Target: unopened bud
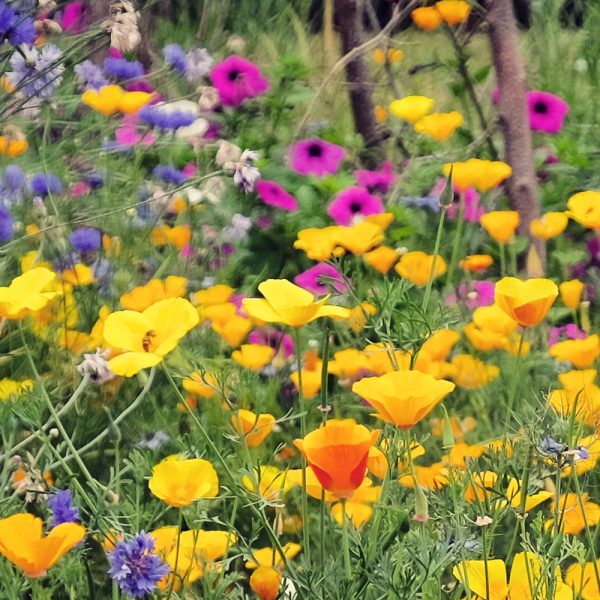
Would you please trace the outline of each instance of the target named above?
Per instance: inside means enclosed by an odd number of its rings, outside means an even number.
[[[447,412],[446,408],[442,405],[443,410],[444,414],[444,420],[442,440],[442,446],[444,450],[451,450],[455,445],[455,441],[454,434],[452,428],[452,424]]]
[[[589,312],[590,302],[586,300],[580,303],[581,324],[581,328],[585,333],[589,334],[591,327],[591,325],[589,316]]]
[[[59,430],[56,428],[52,428],[48,431],[48,435],[50,439],[54,439],[58,438],[59,434]]]
[[[423,489],[419,483],[415,479],[415,513],[413,517],[413,520],[424,523],[429,520],[428,507],[428,501]]]

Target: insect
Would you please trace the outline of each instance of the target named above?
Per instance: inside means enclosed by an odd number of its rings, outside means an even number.
[[[149,352],[152,339],[156,336],[156,333],[152,330],[148,330],[145,334],[142,340],[142,347],[144,351],[145,352]]]

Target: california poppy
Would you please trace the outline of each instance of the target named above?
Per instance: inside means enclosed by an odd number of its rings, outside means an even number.
[[[570,197],[567,203],[567,215],[571,218],[587,228],[594,229],[600,228],[600,192],[594,191],[584,191],[576,194]]]
[[[495,299],[497,304],[506,314],[523,327],[532,327],[540,323],[546,316],[558,295],[558,288],[554,282],[548,279],[536,278],[523,281],[513,277],[506,277],[497,282],[495,289]]]
[[[347,318],[349,314],[348,309],[342,307],[325,304],[330,296],[315,302],[314,297],[311,293],[285,280],[270,279],[261,283],[258,288],[265,298],[247,298],[243,300],[243,305],[246,311],[251,317],[263,322],[280,323],[291,326],[296,328],[322,317]]]
[[[432,272],[434,263],[434,256],[421,251],[412,251],[403,255],[395,267],[396,272],[402,277],[412,282],[417,286],[422,286],[427,283]],[[447,265],[443,257],[438,255],[435,259],[435,269],[433,273],[434,278],[438,277],[446,273]]]
[[[419,7],[411,12],[411,17],[416,26],[424,30],[430,31],[436,29],[442,22],[442,14],[433,7]]]
[[[376,410],[375,416],[402,429],[410,429],[425,417],[441,400],[455,389],[455,384],[444,380],[436,380],[430,375],[416,371],[394,371],[378,377],[367,377],[353,384],[352,391],[368,401]]]
[[[202,498],[213,498],[218,495],[219,483],[217,474],[212,464],[208,460],[198,458],[186,459],[176,455],[171,455],[163,460],[153,468],[152,476],[149,481],[149,488],[153,495],[160,499],[170,506],[179,507],[185,507]]]
[[[43,309],[58,293],[51,291],[46,291],[54,281],[56,276],[52,271],[44,267],[36,267],[14,278],[8,287],[0,287],[0,316],[12,320],[18,320],[27,315]]]
[[[579,307],[583,293],[585,290],[585,284],[576,278],[572,280],[566,281],[559,284],[559,291],[561,300],[566,307],[575,310]]]
[[[266,438],[272,430],[275,422],[275,417],[270,414],[256,414],[251,411],[244,409],[240,409],[231,418],[232,424],[237,434],[243,437],[248,447],[253,448],[259,446]]]
[[[337,498],[350,498],[356,489],[360,487],[366,475],[369,449],[379,437],[379,430],[369,431],[364,425],[359,425],[352,419],[330,419],[318,429],[311,432],[302,439],[295,439],[294,443],[304,456],[308,464],[325,490],[332,492]]]
[[[568,216],[563,212],[549,212],[534,220],[530,224],[530,233],[535,236],[544,240],[548,240],[557,237],[566,229],[568,222]]]
[[[515,211],[491,211],[480,216],[480,223],[482,226],[494,240],[500,244],[505,244],[513,237],[520,222],[519,212]]]
[[[434,99],[424,96],[405,96],[407,97],[395,100],[390,104],[390,112],[395,116],[410,123],[415,123],[426,115],[430,113],[434,105]]]
[[[461,113],[456,111],[445,113],[432,113],[423,117],[414,123],[414,127],[417,132],[425,135],[437,141],[444,141],[450,138],[457,128],[463,124],[464,119]]]

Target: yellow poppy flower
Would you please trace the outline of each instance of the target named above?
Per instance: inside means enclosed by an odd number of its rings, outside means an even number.
[[[419,7],[411,12],[411,17],[416,26],[421,29],[429,31],[434,30],[442,23],[442,14],[434,7]]]
[[[362,372],[369,370],[369,360],[362,351],[355,349],[347,349],[338,351],[334,354],[333,359],[328,362],[328,373],[332,374],[341,379],[350,379],[355,377]]]
[[[600,570],[600,559],[598,559],[595,566],[591,561],[587,563],[583,566],[577,562],[570,565],[567,569],[565,577],[566,584],[574,590],[577,595],[576,597],[580,597],[584,600],[597,600],[600,596],[600,588],[595,574],[597,566]],[[567,599],[572,600],[572,594]]]
[[[153,98],[153,94],[141,91],[135,91],[131,92],[125,92],[121,97],[119,103],[119,110],[125,114],[135,114]]]
[[[596,433],[583,438],[578,442],[577,446],[583,448],[588,454],[587,458],[582,458],[575,460],[574,465],[576,473],[580,476],[590,471],[595,468],[600,457],[600,439]],[[570,465],[567,465],[562,472],[563,477],[568,477],[571,475],[572,469]]]
[[[235,292],[234,288],[224,284],[218,284],[196,292],[193,297],[193,301],[197,304],[206,306],[219,305],[228,303],[231,297]]]
[[[510,165],[500,161],[493,161],[478,159],[470,159],[465,162],[446,163],[442,170],[447,177],[452,169],[452,179],[453,183],[459,190],[464,191],[470,187],[473,187],[482,192],[485,192],[496,187],[506,179],[511,176],[512,172]]]
[[[436,2],[435,7],[437,9],[445,23],[451,26],[459,25],[467,20],[470,14],[471,10],[469,3],[463,0],[441,0]]]
[[[22,155],[28,150],[29,146],[27,140],[23,137],[16,137],[13,135],[0,135],[0,154],[4,155],[10,158],[14,158]]]
[[[233,427],[237,434],[245,439],[247,445],[251,448],[260,446],[272,430],[275,422],[275,417],[267,413],[258,415],[246,409],[240,409],[236,414],[232,415],[231,419]]]
[[[577,279],[566,281],[559,284],[559,291],[561,300],[566,307],[575,310],[579,307],[583,293],[585,290],[585,284]]]
[[[366,478],[362,485],[356,490],[351,499],[345,501],[345,506],[346,518],[357,530],[371,519],[373,512],[372,504],[379,499],[381,492],[381,486],[373,486],[370,480]],[[330,511],[335,521],[341,526],[344,524],[344,514],[343,516],[344,503],[338,502],[331,506]]]
[[[600,388],[592,383],[578,388],[552,390],[548,397],[548,401],[552,408],[565,420],[572,418],[574,416],[577,421],[584,423],[592,427],[596,427],[600,422]]]
[[[434,379],[431,375],[417,371],[394,371],[378,377],[367,377],[353,384],[352,391],[370,403],[377,411],[373,416],[377,417],[402,429],[410,429],[424,418],[445,397],[455,389],[455,384],[447,381]]]
[[[471,355],[465,354],[453,356],[451,363],[453,367],[452,378],[456,385],[465,389],[477,389],[486,385],[498,377],[500,370],[497,366],[487,364]]]
[[[282,500],[284,495],[294,486],[294,482],[287,478],[287,473],[274,466],[262,465],[257,469],[253,469],[253,478],[246,474],[242,478],[242,483],[246,489],[259,495],[267,502],[278,502]]]
[[[568,216],[563,212],[549,212],[534,220],[530,223],[530,233],[535,236],[544,240],[548,240],[556,237],[563,233],[567,226],[568,222]]]
[[[484,446],[477,444],[468,444],[463,441],[457,441],[448,455],[447,460],[449,465],[460,470],[466,470],[467,466],[467,459],[476,459],[483,455],[486,449]]]
[[[282,546],[284,559],[276,549],[269,547],[265,547],[251,551],[251,559],[245,562],[245,568],[250,569],[256,569],[259,567],[275,567],[281,569],[285,566],[285,563],[295,557],[301,551],[301,547],[298,543],[289,542]]]
[[[304,251],[309,259],[319,261],[324,261],[329,259],[337,244],[334,235],[338,231],[338,226],[332,226],[323,228],[308,228],[300,230],[297,235],[297,239],[294,243],[294,248]]]
[[[600,521],[600,505],[590,501],[587,493],[581,494],[581,503],[577,494],[573,493],[568,493],[560,496],[558,504],[559,509],[559,513],[562,517],[561,526],[561,531],[568,535],[577,535],[585,529],[586,521],[589,527],[595,527]],[[545,529],[552,528],[554,519],[550,518],[545,523]],[[557,507],[556,501],[552,501],[550,507],[550,511],[554,514]]]
[[[198,324],[199,318],[196,310],[190,302],[182,298],[167,298],[151,305],[141,313],[128,310],[114,312],[106,318],[103,335],[106,342],[112,346],[126,352],[110,359],[109,367],[115,374],[126,377],[131,377],[143,369],[157,365],[175,348],[182,337]]]
[[[33,389],[33,380],[29,379],[19,381],[11,379],[5,378],[0,379],[0,401],[5,401],[21,395]]]
[[[100,90],[90,89],[85,91],[81,96],[83,103],[105,116],[109,116],[119,111],[121,102],[125,92],[119,85],[108,85],[100,87]]]
[[[522,495],[520,487],[520,482],[514,478],[510,478],[509,481],[506,492],[506,496],[511,507],[516,509],[520,509],[522,501]],[[540,504],[551,498],[553,496],[552,492],[542,490],[534,494],[527,494],[525,502],[525,512],[528,512]]]
[[[383,228],[380,224],[367,220],[351,226],[343,226],[337,227],[332,236],[336,245],[342,249],[350,252],[354,255],[362,255],[380,244],[384,238]],[[339,254],[338,249],[337,247],[333,254]]]
[[[270,363],[274,353],[274,349],[269,346],[257,344],[245,344],[240,347],[240,349],[232,352],[232,359],[245,368],[252,370],[260,370]]]
[[[86,532],[84,526],[74,523],[63,523],[51,529],[48,534],[44,535],[42,529],[43,525],[42,520],[29,513],[18,513],[0,520],[0,553],[24,572],[25,577],[36,578],[45,576],[48,570],[52,567],[70,550],[82,541]]]
[[[567,216],[571,218],[587,228],[595,229],[600,228],[600,192],[592,191],[584,191],[576,194],[570,197],[567,203]]]
[[[149,488],[152,494],[169,505],[175,507],[185,507],[200,499],[217,497],[219,490],[219,483],[217,474],[213,466],[209,461],[202,459],[184,459],[177,455],[171,455],[164,459],[153,468],[152,476],[149,481]]]
[[[243,300],[243,305],[247,313],[253,318],[270,323],[280,323],[296,328],[322,317],[330,317],[342,319],[350,316],[347,308],[325,304],[330,296],[328,295],[315,303],[314,297],[311,293],[297,286],[286,280],[279,280],[271,279],[261,283],[258,288],[265,298],[247,298]]]
[[[548,279],[536,278],[523,281],[513,277],[506,277],[497,282],[495,289],[495,300],[497,304],[506,314],[523,327],[532,327],[540,323],[546,316],[558,295],[558,288],[554,282]]]
[[[210,398],[218,394],[219,385],[216,377],[210,373],[200,373],[195,371],[187,378],[183,379],[182,385],[185,390],[186,391],[194,396],[205,398]]]
[[[440,462],[427,466],[418,465],[414,467],[417,482],[420,486],[432,491],[440,489],[449,483],[448,476],[448,470],[447,466]],[[399,478],[399,483],[405,487],[414,488],[414,479],[411,473],[403,476]]]
[[[458,332],[451,329],[441,329],[436,331],[425,341],[420,350],[427,353],[433,361],[442,361],[446,359],[457,342],[460,338],[460,334]]]
[[[391,114],[401,119],[410,123],[415,123],[430,113],[434,105],[434,99],[424,96],[407,96],[401,99],[394,100],[389,107]]]
[[[403,278],[408,280],[417,286],[423,286],[428,282],[433,266],[434,256],[421,251],[412,251],[401,256],[400,260],[395,267],[396,272]],[[447,264],[443,257],[438,255],[435,261],[435,266],[434,279],[446,273],[447,269]]]
[[[322,383],[322,361],[313,353],[307,353],[304,355],[303,368],[301,369],[302,387],[302,396],[306,399],[311,399],[320,391]],[[299,384],[300,378],[297,370],[290,374],[290,378],[297,391],[299,388]]]
[[[494,240],[500,244],[505,244],[513,237],[520,222],[519,212],[515,211],[494,211],[483,214],[480,218],[480,224]]]
[[[398,254],[395,249],[385,246],[381,246],[364,254],[364,259],[366,263],[381,273],[385,275],[398,260],[399,258]]]
[[[44,267],[37,267],[27,271],[21,275],[14,278],[8,287],[0,287],[0,316],[12,320],[19,320],[29,314],[42,310],[58,294],[55,292],[45,291],[55,280],[55,273]]]
[[[151,233],[151,239],[153,244],[159,247],[170,244],[181,250],[183,248],[189,244],[192,234],[191,228],[187,225],[179,225],[171,227],[166,224],[162,224],[159,226],[154,228]]]
[[[464,120],[462,114],[456,111],[445,113],[433,113],[425,116],[414,123],[414,127],[417,132],[425,135],[437,141],[444,141],[450,138],[457,128],[463,124]]]
[[[210,324],[212,329],[220,336],[231,346],[239,346],[251,330],[252,328],[252,321],[233,313],[227,320],[219,321],[214,321]]]
[[[600,355],[600,337],[597,333],[582,339],[577,339],[567,340],[554,344],[549,351],[550,355],[558,360],[569,362],[578,369],[586,369],[591,366]]]
[[[350,315],[346,321],[346,322],[353,332],[358,333],[363,330],[364,327],[367,323],[370,316],[377,314],[377,308],[368,302],[364,302],[350,309]]]
[[[120,297],[120,303],[126,309],[141,312],[156,302],[169,298],[181,297],[185,294],[187,282],[187,278],[176,276],[169,276],[164,281],[157,279],[153,279],[149,281],[144,285],[135,288]]]

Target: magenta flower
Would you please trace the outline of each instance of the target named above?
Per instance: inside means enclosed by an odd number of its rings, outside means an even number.
[[[548,344],[549,347],[561,341],[573,339],[583,339],[588,335],[575,324],[568,324],[563,326],[551,328]]]
[[[292,212],[298,210],[298,201],[290,194],[277,182],[269,180],[259,180],[256,184],[256,190],[259,197],[265,204],[278,208],[282,210]]]
[[[381,165],[381,170],[377,171],[367,170],[358,170],[353,173],[359,185],[365,187],[369,192],[373,193],[386,194],[394,183],[396,178],[393,172],[391,161],[387,161]]]
[[[291,164],[291,168],[297,173],[303,175],[314,175],[318,177],[322,177],[327,174],[332,174],[336,173],[347,152],[343,147],[315,138],[298,141],[293,145],[290,152]]]
[[[477,280],[470,283],[461,283],[458,287],[457,294],[452,294],[446,297],[445,304],[451,306],[460,303],[467,307],[470,311],[478,307],[485,306],[489,306],[493,304],[495,299],[495,283],[489,281]]]
[[[314,295],[324,295],[330,292],[332,286],[337,293],[344,293],[347,289],[346,283],[337,269],[331,265],[326,263],[318,263],[295,277],[294,282],[299,286],[310,292]]]
[[[80,0],[68,2],[64,7],[62,19],[62,26],[63,30],[71,34],[78,34],[84,32],[86,25],[86,4]]]
[[[265,327],[253,331],[248,335],[248,340],[250,344],[269,345],[277,352],[282,351],[285,357],[288,358],[294,355],[295,351],[295,347],[293,339],[291,336],[271,327]]]
[[[247,60],[236,55],[232,55],[215,66],[210,73],[210,77],[213,84],[217,89],[222,105],[228,107],[239,107],[247,100],[265,93],[270,87],[268,80],[263,76],[258,66]]]
[[[115,139],[119,146],[126,148],[130,148],[139,144],[146,146],[152,145],[156,141],[156,136],[151,132],[143,134],[138,130],[136,126],[138,122],[136,115],[126,115],[123,120],[123,126],[115,130]]]
[[[384,207],[380,198],[369,193],[367,189],[357,186],[351,186],[337,194],[327,209],[327,213],[338,225],[349,226],[357,216],[365,216],[384,212]]]
[[[561,98],[548,92],[531,90],[527,94],[527,100],[530,126],[533,131],[537,131],[548,134],[556,134],[562,129],[564,121],[569,111],[569,104]]]

